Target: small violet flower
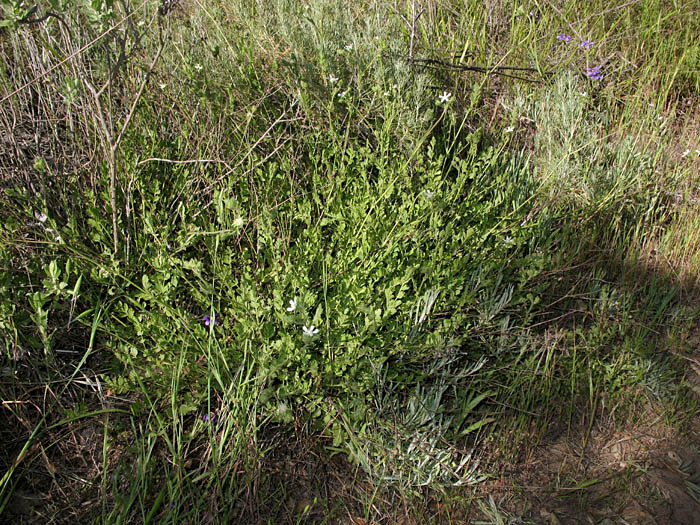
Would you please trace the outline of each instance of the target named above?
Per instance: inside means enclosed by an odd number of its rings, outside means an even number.
[[[202,420],[206,422],[208,422],[215,423],[217,420],[218,419],[216,415],[212,414],[211,415],[207,414],[203,416],[202,415]]]
[[[590,40],[584,40],[580,43],[580,47],[584,49],[585,50],[587,50],[595,44],[595,42]]]
[[[214,314],[212,318],[210,315],[206,315],[201,319],[205,325],[205,326],[209,327],[211,324],[211,326],[215,326],[219,323],[218,322],[216,314]]]
[[[295,295],[294,299],[289,301],[290,306],[286,309],[288,313],[289,312],[294,312],[296,308],[297,304],[297,298]]]
[[[445,103],[445,104],[449,102],[452,95],[450,92],[444,91],[443,90],[443,94],[438,97],[439,99],[439,103]]]
[[[572,40],[572,36],[564,33],[562,31],[557,37],[557,39],[564,42],[568,42]]]
[[[599,66],[595,66],[590,68],[585,68],[585,73],[590,79],[595,80],[601,80],[602,78],[602,74]]]
[[[319,329],[312,325],[311,324],[308,328],[305,324],[303,327],[303,331],[304,335],[311,337],[319,333]]]

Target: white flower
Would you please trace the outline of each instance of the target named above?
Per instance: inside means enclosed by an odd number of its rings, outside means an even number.
[[[295,295],[294,299],[289,301],[290,306],[286,309],[288,312],[292,312],[295,311],[297,304],[297,298]]]
[[[512,245],[514,244],[514,240],[509,236],[508,236],[504,238],[503,242],[508,245]]]
[[[513,132],[515,128],[512,126],[508,126],[510,127],[505,128],[504,132],[508,134]]]
[[[686,149],[681,155],[682,158],[685,158],[689,153],[690,155],[691,150],[690,149]]]
[[[43,213],[36,210],[35,209],[34,214],[35,218],[41,223],[42,223],[46,222],[47,218],[47,216]]]
[[[383,94],[384,97],[386,97],[390,96],[390,92],[389,91],[385,91]]]
[[[353,44],[351,43],[346,45],[345,44],[344,49],[347,51],[349,51],[353,49]]]
[[[194,68],[198,71],[202,71],[203,67],[201,64],[198,63],[194,65]]]
[[[450,92],[444,91],[443,90],[443,94],[439,96],[439,102],[442,103],[447,103],[449,102],[452,95]]]
[[[341,98],[345,97],[347,95],[348,91],[349,90],[346,90],[338,94],[338,97]]]
[[[162,90],[166,88],[167,86],[167,84],[159,84],[159,88]]]
[[[336,77],[332,74],[330,74],[329,77],[329,82],[332,84],[336,83],[339,79],[340,78]]]
[[[428,189],[426,190],[425,191],[426,196],[428,199],[432,199],[434,192]]]
[[[312,325],[311,324],[308,328],[305,324],[303,327],[303,331],[304,335],[311,337],[319,333],[319,329]]]
[[[142,20],[137,23],[138,28],[139,27],[141,27],[145,25],[145,21],[143,20]]]

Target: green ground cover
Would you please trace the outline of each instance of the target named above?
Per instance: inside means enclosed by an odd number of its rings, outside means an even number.
[[[621,426],[637,420],[640,403],[656,407],[673,429],[681,434],[695,415],[696,401],[685,375],[698,311],[700,22],[696,2],[432,2],[204,2],[3,2],[0,21],[0,193],[0,343],[2,374],[0,512],[24,521],[186,522],[289,521],[397,520],[391,510],[411,504],[413,520],[460,521],[429,509],[433,496],[498,520],[495,501],[477,504],[479,486],[555,429],[589,428],[598,417],[612,418]],[[340,498],[312,491],[286,462],[311,450]]]

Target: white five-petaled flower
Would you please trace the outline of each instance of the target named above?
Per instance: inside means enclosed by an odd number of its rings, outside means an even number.
[[[434,192],[428,189],[426,191],[425,189],[425,194],[428,199],[432,199]]]
[[[514,244],[514,240],[509,236],[506,236],[503,241],[504,243],[508,245],[512,245]]]
[[[304,335],[311,337],[319,333],[319,329],[312,325],[311,324],[308,328],[305,324],[303,327],[303,331]]]
[[[167,84],[163,83],[164,84],[159,84],[159,89],[164,90],[167,86]]]
[[[330,74],[329,77],[329,82],[332,84],[336,83],[339,79],[340,78],[336,77],[332,74]]]
[[[194,69],[198,70],[196,71],[201,71],[203,68],[204,67],[200,64],[198,63],[194,65]]]
[[[353,49],[353,44],[351,43],[346,45],[345,44],[344,49],[347,51],[349,51]]]
[[[515,129],[514,126],[510,126],[506,128],[505,127],[504,132],[508,134],[508,133],[512,133],[514,130]]]
[[[691,150],[690,149],[686,149],[682,154],[681,152],[681,157],[684,158],[689,154],[690,154]]]
[[[46,222],[47,218],[47,216],[42,212],[35,210],[34,213],[35,218],[41,223],[42,223]]]
[[[290,306],[286,309],[288,312],[292,312],[295,311],[297,304],[297,298],[296,296],[291,300],[289,302]]]
[[[346,90],[338,94],[338,98],[343,98],[347,95],[348,91],[349,90]]]
[[[440,103],[447,103],[449,102],[452,95],[450,92],[444,91],[443,90],[443,94],[438,97]]]

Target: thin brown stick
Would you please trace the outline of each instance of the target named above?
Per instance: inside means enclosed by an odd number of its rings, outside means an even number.
[[[147,158],[137,162],[136,167],[148,162],[160,162],[174,164],[206,163],[215,163],[224,164],[227,169],[230,169],[230,165],[226,161],[215,159],[199,159],[181,160],[177,160],[162,158]]]

